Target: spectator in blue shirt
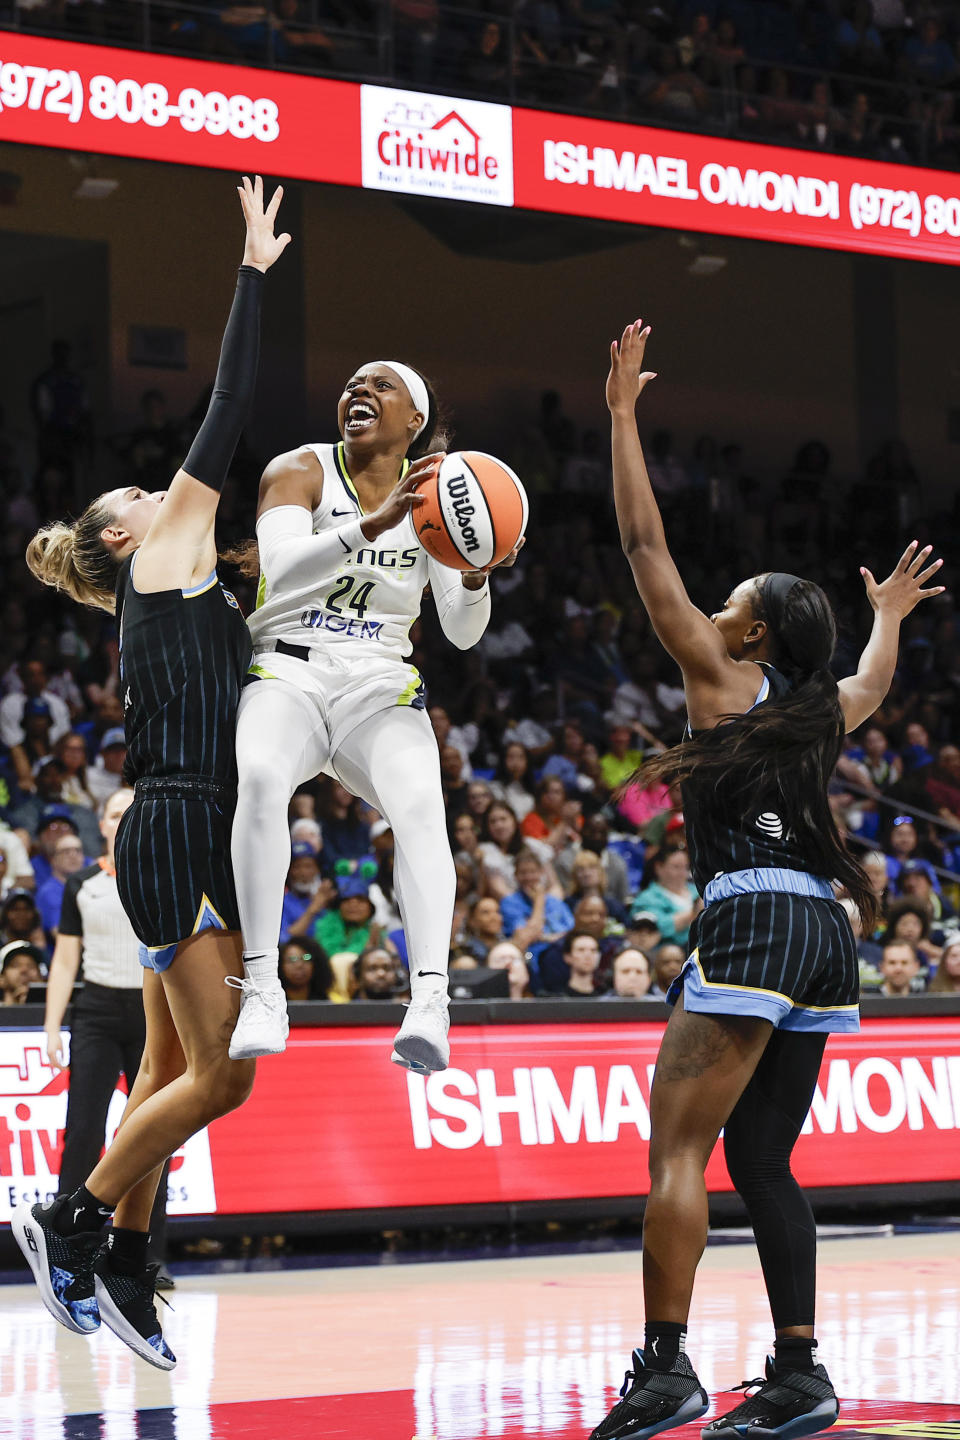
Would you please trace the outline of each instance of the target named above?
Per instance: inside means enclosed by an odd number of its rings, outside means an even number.
[[[543,767],[542,778],[555,777],[561,780],[568,794],[576,794],[579,787],[579,767],[584,747],[584,736],[579,726],[568,722],[563,726],[562,751],[550,756]]]
[[[923,22],[919,34],[908,39],[905,48],[905,55],[913,77],[921,83],[936,85],[945,83],[952,79],[956,70],[955,60],[950,45],[942,38],[939,21],[931,16]]]
[[[58,820],[80,835],[86,854],[97,857],[103,849],[97,817],[92,810],[62,801],[63,770],[58,760],[51,758],[40,767],[36,776],[37,792],[25,798],[9,817],[8,822],[11,828],[26,830],[36,843],[37,853],[32,858],[37,885],[50,875],[49,858],[53,848],[54,833]]]
[[[50,860],[50,877],[39,886],[36,896],[37,907],[40,912],[44,929],[48,936],[54,938],[59,928],[65,881],[71,875],[76,873],[87,864],[82,843],[78,835],[68,831],[57,838]]]
[[[505,937],[510,939],[522,950],[530,953],[534,970],[541,951],[574,927],[574,917],[566,903],[547,893],[547,880],[543,865],[532,851],[524,848],[516,859],[516,874],[517,890],[500,901]]]
[[[291,938],[291,928],[310,910],[312,918],[328,905],[333,894],[333,886],[322,878],[319,859],[311,844],[305,841],[295,841],[291,848],[291,859],[283,901],[280,937],[281,945]]]

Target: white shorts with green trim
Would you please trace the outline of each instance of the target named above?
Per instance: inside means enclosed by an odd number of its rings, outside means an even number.
[[[317,701],[328,732],[331,756],[335,755],[346,735],[377,713],[399,706],[423,710],[425,706],[425,686],[418,670],[403,660],[380,656],[343,654],[343,647],[320,647],[292,646],[280,640],[281,648],[257,648],[247,678],[247,684],[272,678],[290,684]]]

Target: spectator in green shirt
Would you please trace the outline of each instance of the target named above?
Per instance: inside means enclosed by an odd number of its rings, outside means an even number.
[[[600,759],[600,770],[604,785],[612,792],[616,790],[630,778],[643,762],[643,752],[631,746],[633,732],[628,725],[616,725],[611,728],[608,735],[608,750]]]
[[[337,879],[337,894],[330,908],[322,912],[315,921],[311,933],[328,955],[346,952],[359,955],[377,935],[372,923],[374,911],[367,884],[360,876],[348,875]]]

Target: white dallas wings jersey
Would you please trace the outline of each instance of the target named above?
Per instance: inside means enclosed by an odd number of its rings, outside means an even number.
[[[402,659],[413,649],[408,633],[420,613],[423,588],[443,568],[434,565],[420,545],[409,517],[360,549],[344,553],[338,566],[327,575],[316,575],[306,587],[271,589],[261,575],[256,609],[248,620],[255,651],[267,650],[277,640],[313,647],[334,645],[353,655],[388,655]],[[339,445],[309,445],[323,467],[322,499],[312,515],[313,534],[342,527],[363,515],[359,499],[347,473],[342,441]],[[460,583],[458,574],[448,570],[441,583]],[[401,474],[405,474],[410,464],[405,461]]]

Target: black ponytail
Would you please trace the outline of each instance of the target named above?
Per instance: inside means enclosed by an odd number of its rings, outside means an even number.
[[[414,366],[410,366],[421,379],[426,387],[429,402],[428,413],[424,427],[408,449],[407,457],[411,462],[436,451],[448,449],[453,434],[449,416],[438,400],[433,386],[429,379]]]
[[[877,904],[865,872],[848,851],[839,834],[827,798],[828,786],[843,747],[845,722],[835,678],[828,667],[836,642],[836,622],[825,594],[815,583],[790,576],[758,576],[754,608],[757,618],[765,620],[774,643],[773,665],[791,682],[790,692],[743,714],[726,716],[717,728],[693,736],[646,762],[634,778],[641,786],[695,781],[699,794],[715,794],[719,806],[741,804],[748,795],[768,795],[820,875],[842,883],[860,911],[866,935],[874,929]]]

